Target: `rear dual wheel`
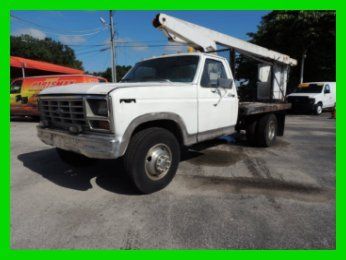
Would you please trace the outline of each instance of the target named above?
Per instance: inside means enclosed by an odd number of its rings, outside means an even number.
[[[268,147],[275,143],[276,137],[277,136],[278,124],[276,116],[273,114],[267,114],[258,119],[251,122],[248,126],[246,130],[247,138],[248,142],[252,145],[264,147]]]

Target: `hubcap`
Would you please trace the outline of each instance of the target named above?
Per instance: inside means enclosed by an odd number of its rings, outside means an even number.
[[[318,114],[322,113],[322,107],[320,106],[318,106],[317,109]]]
[[[158,144],[149,149],[145,158],[145,170],[148,177],[153,180],[158,180],[164,177],[170,169],[172,161],[172,154],[170,149],[167,145],[163,144]]]
[[[274,122],[272,121],[269,122],[268,131],[268,136],[269,140],[273,140],[274,136],[275,138],[276,127]]]

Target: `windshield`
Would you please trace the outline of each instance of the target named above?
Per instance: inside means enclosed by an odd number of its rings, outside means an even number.
[[[13,81],[10,88],[10,94],[15,94],[20,93],[22,84],[22,80],[15,80],[17,81]]]
[[[192,82],[194,78],[198,64],[199,57],[190,55],[188,56],[180,56],[160,58],[145,61],[137,63],[130,71],[120,82],[132,82],[155,81],[180,82]]]
[[[314,84],[310,84],[307,86],[299,86],[299,87],[295,89],[294,93],[321,93],[323,88],[323,85]]]

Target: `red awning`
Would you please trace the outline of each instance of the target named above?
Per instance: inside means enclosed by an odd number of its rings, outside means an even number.
[[[10,59],[10,66],[13,67],[40,70],[47,71],[55,73],[70,74],[82,74],[85,72],[84,71],[67,67],[46,62],[28,59],[19,57],[11,56]]]

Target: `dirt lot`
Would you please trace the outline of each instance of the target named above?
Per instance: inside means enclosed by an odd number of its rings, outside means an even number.
[[[265,149],[248,147],[243,140],[231,145],[232,139],[206,143],[197,147],[184,156],[176,177],[166,189],[150,195],[138,195],[131,186],[123,170],[119,161],[101,161],[91,167],[73,169],[59,160],[54,149],[41,143],[36,136],[35,126],[37,122],[11,122],[11,224],[12,234],[11,239],[13,248],[226,248],[335,248],[335,120],[329,119],[329,114],[319,116],[288,116],[285,136],[279,139],[276,145]]]

